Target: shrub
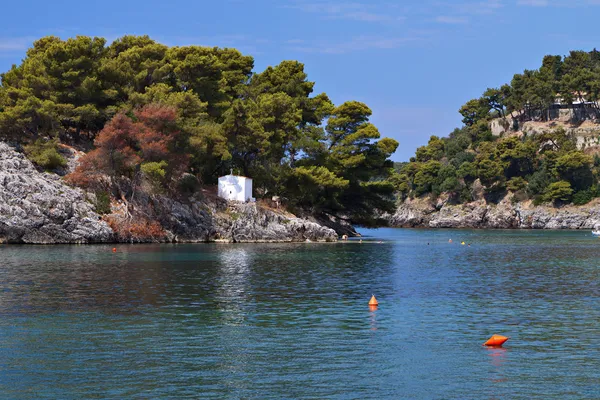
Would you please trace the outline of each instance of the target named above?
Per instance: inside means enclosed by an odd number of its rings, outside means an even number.
[[[464,185],[455,177],[448,177],[450,178],[446,178],[440,186],[440,190],[443,192],[447,192],[456,193],[460,192]]]
[[[149,162],[141,164],[141,170],[144,175],[148,178],[153,185],[157,188],[161,187],[163,182],[166,174],[167,161],[161,161],[159,162]]]
[[[38,139],[33,143],[25,147],[25,153],[32,162],[46,170],[53,170],[59,167],[67,167],[67,162],[64,157],[62,157],[58,151],[59,142],[55,139],[50,140]]]
[[[519,190],[515,192],[514,192],[513,196],[511,200],[511,201],[513,204],[524,201],[528,199],[528,197],[527,193],[523,190]]]
[[[514,192],[518,191],[525,188],[527,186],[527,182],[521,177],[514,177],[508,181],[506,187],[510,190]]]
[[[573,196],[573,203],[576,205],[583,205],[588,203],[594,198],[592,190],[587,190],[576,192]]]
[[[95,204],[95,209],[97,213],[102,215],[105,214],[111,214],[110,198],[109,194],[107,192],[103,191],[98,191],[95,193],[96,199],[94,206]]]
[[[108,182],[102,171],[103,169],[102,165],[106,162],[98,151],[98,148],[90,152],[85,156],[79,159],[79,164],[72,173],[65,176],[65,181],[69,184],[93,191],[105,189]]]
[[[538,195],[533,198],[533,205],[536,206],[542,205],[545,201],[544,202],[544,197],[540,195]]]
[[[197,191],[199,186],[199,182],[197,178],[193,174],[185,173],[180,179],[178,183],[179,187],[179,190],[183,193],[191,194]]]
[[[467,203],[472,201],[473,199],[472,193],[471,192],[471,188],[470,188],[467,186],[465,186],[461,191],[459,197],[460,201],[463,203]]]
[[[545,191],[548,186],[549,186],[551,177],[547,170],[543,168],[535,172],[534,172],[528,180],[527,191],[530,196],[541,194]]]
[[[549,185],[545,194],[544,197],[546,201],[555,201],[560,200],[565,202],[570,200],[573,192],[573,190],[570,183],[566,181],[557,181],[559,182],[554,182]]]
[[[158,221],[151,221],[143,219],[136,219],[135,221],[131,221],[109,217],[108,220],[108,224],[115,233],[119,241],[136,242],[157,242],[165,239],[166,233]]]

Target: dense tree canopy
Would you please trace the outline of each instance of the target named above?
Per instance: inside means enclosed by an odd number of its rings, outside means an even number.
[[[449,193],[455,202],[468,202],[474,198],[474,185],[477,180],[482,185],[490,199],[500,199],[505,192],[512,191],[519,200],[532,199],[536,202],[551,201],[562,203],[572,201],[577,204],[583,204],[600,195],[598,184],[600,173],[600,156],[594,158],[577,149],[576,140],[561,129],[555,129],[533,136],[513,134],[494,139],[490,129],[490,120],[500,117],[500,123],[510,123],[505,117],[511,116],[518,121],[533,119],[547,120],[551,107],[573,107],[576,102],[584,117],[600,117],[597,103],[600,99],[600,51],[573,51],[567,56],[545,56],[539,70],[526,70],[521,74],[514,75],[511,83],[498,88],[488,88],[480,98],[470,100],[458,110],[463,119],[464,126],[452,132],[447,138],[431,137],[427,145],[418,148],[410,163],[396,169],[396,174],[391,180],[402,197],[428,195],[436,196],[444,192]]]
[[[499,88],[488,88],[480,98],[468,101],[459,111],[463,118],[463,123],[468,126],[472,126],[479,121],[485,121],[495,117],[502,117],[508,114],[520,120],[548,120],[551,107],[561,106],[568,107],[576,103],[587,113],[596,118],[600,115],[600,111],[596,103],[600,98],[600,52],[594,49],[590,52],[580,51],[571,51],[567,57],[548,55],[543,58],[541,67],[537,70],[526,70],[520,74],[515,74],[510,84],[506,84]]]
[[[378,129],[368,121],[372,111],[363,103],[351,101],[335,106],[325,93],[313,95],[314,82],[309,81],[302,64],[296,61],[284,61],[259,73],[253,73],[253,58],[236,50],[195,46],[169,47],[156,42],[147,36],[125,36],[108,45],[105,39],[81,36],[65,40],[51,36],[36,41],[23,61],[0,76],[0,135],[26,143],[39,143],[31,148],[48,166],[56,164],[53,149],[59,141],[91,150],[69,180],[83,186],[115,185],[123,179],[133,181],[142,175],[162,190],[176,190],[178,181],[192,173],[201,183],[214,184],[218,176],[232,170],[253,177],[256,197],[276,195],[286,198],[290,205],[366,224],[372,223],[378,212],[392,210],[394,186],[389,179],[392,167],[389,157],[399,144],[390,138],[381,138]]]

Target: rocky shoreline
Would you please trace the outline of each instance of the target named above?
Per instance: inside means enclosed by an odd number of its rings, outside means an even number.
[[[595,225],[600,225],[600,205],[597,200],[583,206],[565,206],[560,208],[545,206],[535,206],[529,202],[513,202],[512,195],[508,195],[497,204],[489,204],[482,200],[470,203],[458,205],[452,205],[441,201],[435,204],[425,199],[407,200],[399,206],[395,214],[388,217],[390,226],[394,227],[429,228],[463,228],[486,229],[594,229]]]
[[[6,143],[0,142],[0,243],[44,244],[73,243],[160,242],[191,243],[198,242],[258,243],[263,242],[337,242],[339,234],[356,234],[351,225],[332,220],[323,221],[307,216],[300,218],[285,212],[254,203],[228,202],[202,191],[187,199],[175,199],[162,195],[140,196],[135,205],[161,225],[161,235],[150,237],[122,238],[111,228],[110,221],[122,217],[125,204],[113,200],[111,214],[102,216],[95,212],[94,195],[67,185],[59,175],[40,171],[22,154]],[[522,229],[591,229],[600,224],[600,199],[583,206],[566,206],[558,208],[546,206],[535,206],[528,202],[515,202],[510,194],[496,204],[491,204],[482,199],[467,204],[453,205],[443,198],[433,202],[428,199],[408,199],[399,206],[394,214],[386,216],[390,227],[429,228]]]
[[[145,208],[141,212],[155,217],[161,227],[162,234],[148,238],[140,237],[123,239],[116,234],[108,222],[122,216],[123,203],[113,201],[111,214],[101,217],[95,210],[93,195],[67,185],[58,174],[38,171],[25,156],[6,143],[0,142],[0,243],[45,244],[71,243],[160,242],[301,242],[309,241],[320,242],[335,242],[339,236],[334,230],[280,211],[266,208],[254,203],[232,203],[200,193],[193,197],[175,200],[163,195],[147,196],[137,203]]]

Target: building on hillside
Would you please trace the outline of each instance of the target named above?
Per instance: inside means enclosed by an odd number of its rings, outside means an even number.
[[[252,179],[247,177],[230,174],[225,176],[219,177],[218,182],[218,196],[227,200],[244,202],[249,201],[256,201],[252,196]]]
[[[572,103],[568,103],[563,97],[561,93],[557,93],[554,103],[552,107],[561,108],[566,108],[574,106],[596,105],[597,107],[597,102],[587,101],[587,93],[577,91],[572,93]]]

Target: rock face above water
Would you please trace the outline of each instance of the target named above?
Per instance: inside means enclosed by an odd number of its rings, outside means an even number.
[[[101,221],[82,191],[70,187],[64,184],[58,175],[47,173],[41,173],[21,154],[5,143],[0,142],[0,242],[45,244],[54,243],[82,243],[109,242],[113,240],[113,232],[105,222]]]
[[[424,200],[408,200],[399,206],[395,214],[389,217],[390,226],[398,227],[462,228],[521,229],[593,229],[596,225],[600,225],[600,205],[597,200],[585,206],[567,206],[559,208],[544,206],[533,206],[530,202],[512,203],[511,196],[507,196],[497,204],[488,204],[482,200],[468,204],[454,205],[443,204],[437,207]]]
[[[64,243],[97,243],[123,241],[96,212],[83,191],[66,185],[58,175],[39,171],[24,156],[6,143],[0,142],[0,243],[26,243],[41,244]],[[176,200],[166,196],[139,196],[132,208],[140,215],[152,216],[153,220],[159,222],[164,233],[159,236],[130,238],[125,241],[146,242],[150,241],[173,242],[208,242],[213,241],[236,242],[272,242],[337,241],[337,235],[334,230],[278,210],[272,210],[254,203],[234,203],[201,193],[193,198]],[[113,214],[106,216],[114,221],[124,214],[125,204],[113,202]]]
[[[219,198],[207,197],[200,199],[190,199],[186,202],[174,200],[164,196],[159,196],[149,200],[157,218],[168,232],[170,240],[178,242],[210,242],[214,241],[243,243],[244,242],[303,242],[307,241],[322,242],[330,242],[337,241],[337,234],[334,230],[284,212],[265,208],[260,206],[256,203],[249,203],[229,202]]]

